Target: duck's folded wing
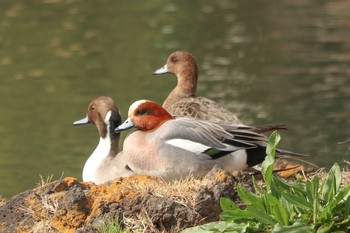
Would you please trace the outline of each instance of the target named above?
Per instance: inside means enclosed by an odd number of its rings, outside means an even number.
[[[158,131],[158,136],[162,138],[167,143],[175,145],[179,147],[191,148],[191,144],[196,151],[208,151],[211,147],[221,151],[233,151],[255,147],[254,139],[246,132],[249,127],[237,125],[238,126],[232,125],[227,128],[231,131],[226,130],[220,125],[212,122],[199,120],[193,120],[193,118],[185,118],[183,117],[164,123]],[[253,132],[254,135],[257,134]]]
[[[203,120],[207,120],[217,122],[233,123],[238,124],[236,123],[241,123],[237,116],[219,104],[211,100],[204,97],[190,97],[186,98],[183,98],[172,105],[167,109],[172,115],[182,117],[192,117]]]

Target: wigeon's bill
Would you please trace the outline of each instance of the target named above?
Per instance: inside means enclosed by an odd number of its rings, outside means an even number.
[[[168,73],[168,68],[167,64],[162,67],[156,70],[153,74],[163,74]]]
[[[86,117],[81,119],[74,122],[73,121],[73,125],[82,125],[90,123],[88,116],[86,116]]]
[[[119,133],[120,132],[131,128],[135,126],[133,122],[132,123],[131,119],[128,118],[125,122],[118,126],[114,131],[115,133]]]

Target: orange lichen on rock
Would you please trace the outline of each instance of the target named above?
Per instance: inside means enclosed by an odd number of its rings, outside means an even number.
[[[117,198],[116,201],[121,200],[126,197],[131,198],[135,197],[135,192],[141,193],[142,195],[142,192],[147,192],[147,188],[145,187],[150,187],[154,185],[155,184],[160,185],[162,180],[158,179],[160,178],[143,175],[134,175],[124,178],[120,178],[113,181],[109,186],[109,192],[107,192],[111,195],[115,194]]]
[[[64,211],[61,213],[57,214],[52,218],[50,222],[50,226],[55,229],[59,232],[65,232],[69,233],[71,232],[75,232],[76,229],[83,226],[85,222],[86,216],[85,212],[79,211],[70,211],[66,212]]]
[[[0,206],[4,204],[6,201],[6,199],[5,199],[0,196]]]
[[[229,177],[227,172],[223,171],[219,171],[215,173],[215,177],[217,181],[222,182],[226,182]]]
[[[105,205],[113,203],[120,203],[126,198],[133,199],[136,195],[136,193],[140,193],[139,189],[135,188],[135,183],[146,183],[160,181],[156,178],[139,175],[135,175],[131,177],[119,178],[113,181],[108,185],[96,185],[91,182],[79,182],[75,179],[70,177],[63,179],[63,184],[60,184],[56,190],[61,190],[61,192],[64,197],[63,203],[67,203],[65,207],[65,211],[56,211],[51,218],[51,226],[58,230],[60,232],[74,232],[77,228],[81,227],[88,222],[93,221],[96,217],[104,214],[105,209]],[[79,184],[76,189],[70,188],[70,191],[64,191],[66,187]]]
[[[65,177],[67,178],[63,178],[64,183],[65,181],[66,186],[70,186],[74,183],[77,182],[81,182],[76,179],[77,178],[71,177]],[[92,182],[88,182],[92,185],[94,184]],[[55,190],[58,191],[60,190]],[[83,182],[82,184],[84,184]]]

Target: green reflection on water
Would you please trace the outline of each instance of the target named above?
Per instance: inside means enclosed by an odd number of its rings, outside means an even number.
[[[110,96],[115,99],[124,117],[130,104],[136,99],[150,99],[161,102],[176,83],[175,78],[169,75],[153,76],[151,72],[164,65],[168,55],[175,50],[187,50],[194,54],[199,62],[200,74],[199,93],[221,102],[239,114],[245,123],[252,124],[282,122],[289,125],[290,130],[282,134],[282,145],[286,148],[312,155],[310,160],[329,167],[335,160],[340,162],[349,155],[346,146],[336,144],[349,137],[349,79],[348,57],[345,49],[350,47],[349,13],[338,3],[316,3],[312,2],[296,4],[292,1],[272,5],[266,0],[258,4],[245,1],[147,1],[107,1],[57,0],[23,1],[1,1],[0,6],[0,98],[2,108],[0,122],[0,194],[9,197],[23,190],[32,188],[40,179],[39,173],[45,178],[53,173],[54,179],[64,176],[73,176],[81,179],[81,172],[85,161],[98,143],[98,134],[93,126],[73,127],[71,122],[85,116],[89,101],[100,95]]]

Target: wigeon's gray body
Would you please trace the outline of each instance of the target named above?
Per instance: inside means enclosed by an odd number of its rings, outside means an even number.
[[[173,118],[166,110],[156,103],[151,101],[141,100],[132,104],[129,109],[128,118],[125,122],[116,128],[117,132],[133,127],[139,129],[127,137],[124,142],[123,151],[127,158],[129,167],[135,172],[150,175],[158,176],[166,180],[171,180],[180,178],[191,174],[195,176],[202,176],[212,169],[216,164],[231,172],[237,170],[241,170],[260,163],[264,160],[267,141],[265,136],[254,131],[254,127],[235,124],[231,125],[218,123],[186,117]],[[299,154],[281,150],[277,150],[278,155],[299,156]]]
[[[119,152],[119,142],[120,134],[114,132],[114,129],[121,124],[121,116],[113,100],[109,97],[102,96],[92,100],[88,108],[88,112],[86,117],[73,123],[75,125],[81,125],[91,123],[96,126],[100,136],[99,144],[86,162],[83,169],[83,181],[86,182],[91,181],[97,184],[101,184],[119,177],[125,177],[134,174],[128,167],[123,152]]]
[[[199,97],[196,95],[196,91],[198,75],[198,69],[196,61],[190,53],[183,51],[176,51],[169,56],[165,65],[161,68],[155,71],[154,74],[160,74],[171,73],[177,75],[177,85],[170,93],[162,105],[168,112],[174,116],[185,116],[194,117],[200,119],[218,122],[224,122],[230,124],[235,123],[240,125],[241,122],[236,115],[214,101],[204,97]]]

